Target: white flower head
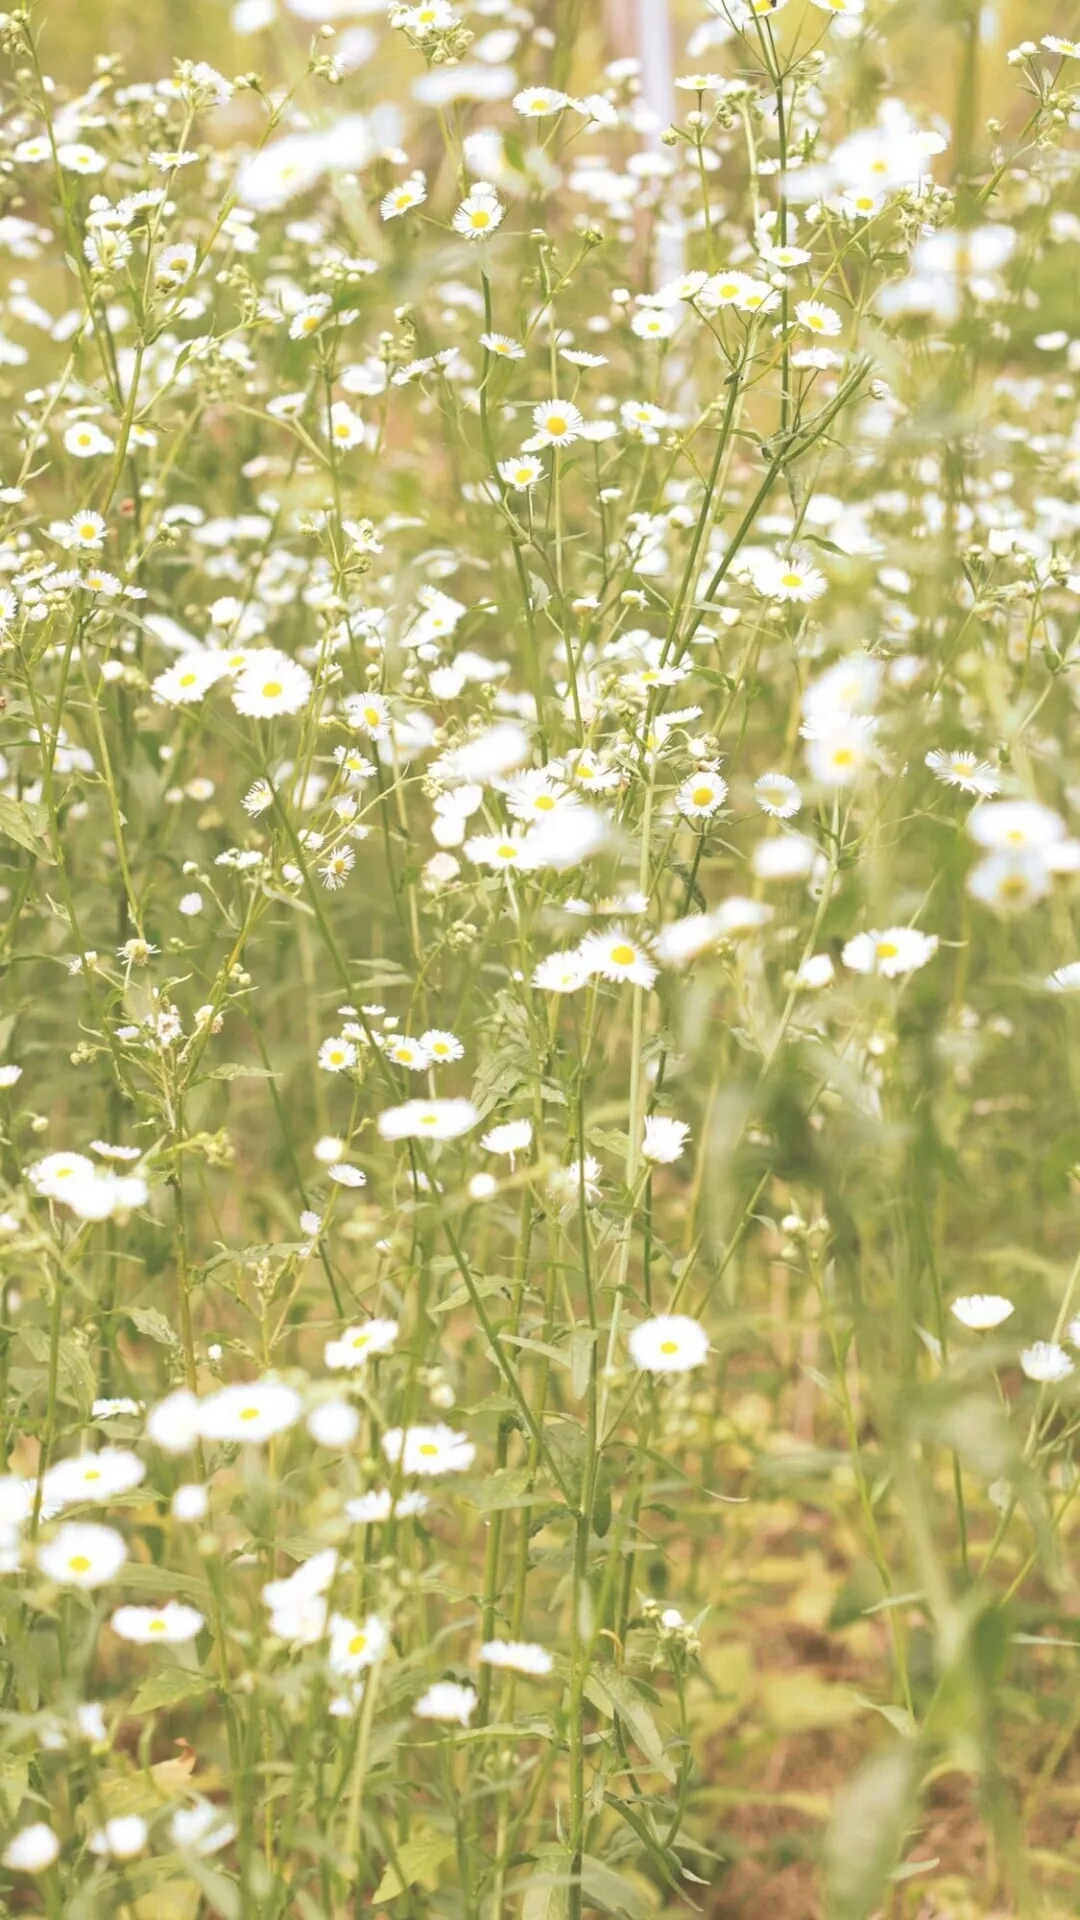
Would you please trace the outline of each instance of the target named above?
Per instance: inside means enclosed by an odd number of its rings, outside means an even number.
[[[709,1341],[706,1332],[696,1320],[682,1314],[665,1314],[645,1321],[632,1330],[628,1343],[631,1357],[635,1365],[643,1371],[659,1373],[682,1373],[703,1364],[709,1351]]]

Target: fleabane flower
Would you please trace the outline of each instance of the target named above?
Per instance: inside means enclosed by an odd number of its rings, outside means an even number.
[[[246,717],[265,718],[299,713],[309,702],[313,683],[307,669],[289,657],[272,649],[259,649],[249,654],[234,683],[232,698],[237,712]]]
[[[950,1310],[961,1324],[972,1331],[983,1331],[995,1329],[1011,1316],[1014,1311],[1014,1303],[1003,1296],[983,1294],[960,1296],[952,1302]]]
[[[329,1624],[330,1637],[329,1666],[333,1673],[350,1678],[376,1663],[383,1655],[389,1644],[389,1632],[386,1625],[379,1616],[370,1613],[361,1624],[342,1614],[332,1614]]]
[[[396,1320],[385,1318],[373,1318],[367,1322],[346,1328],[339,1338],[326,1343],[324,1350],[324,1362],[328,1369],[352,1371],[364,1366],[372,1356],[390,1350],[398,1339],[399,1325]]]
[[[46,1822],[34,1822],[17,1831],[6,1845],[1,1862],[10,1871],[34,1874],[45,1871],[59,1856],[60,1842],[52,1828]]]
[[[292,1388],[278,1381],[262,1380],[246,1385],[239,1384],[228,1386],[201,1400],[198,1412],[199,1430],[203,1438],[258,1444],[296,1424],[303,1410],[300,1395]]]
[[[681,1156],[691,1132],[689,1124],[668,1116],[652,1115],[644,1120],[644,1134],[641,1150],[643,1159],[654,1164],[671,1164]]]
[[[925,755],[925,764],[942,782],[983,799],[991,798],[1000,790],[1000,779],[989,763],[978,759],[977,755],[967,750],[952,751],[935,749]]]
[[[427,197],[427,181],[423,172],[415,171],[385,195],[380,204],[380,216],[384,222],[400,217],[425,201]]]
[[[66,1506],[87,1502],[103,1503],[139,1485],[145,1477],[145,1465],[135,1452],[121,1448],[104,1448],[95,1453],[88,1453],[55,1463],[45,1474],[42,1489],[43,1503],[48,1511],[56,1511]]]
[[[378,1118],[378,1130],[382,1138],[390,1141],[408,1139],[443,1141],[459,1137],[477,1124],[479,1115],[474,1105],[464,1098],[425,1100],[416,1099],[386,1110]]]
[[[820,337],[836,337],[842,330],[842,321],[840,315],[832,308],[816,300],[807,300],[796,303],[795,316],[800,325]]]
[[[455,232],[472,241],[483,240],[496,230],[504,218],[505,208],[498,198],[493,187],[483,182],[476,185],[459,205],[453,214],[452,224]]]
[[[800,809],[802,802],[801,792],[796,782],[784,774],[771,772],[761,775],[754,783],[753,792],[758,805],[770,816],[782,819],[792,818]]]
[[[668,1314],[655,1317],[640,1324],[631,1331],[628,1343],[631,1358],[636,1366],[643,1371],[658,1373],[679,1373],[689,1371],[705,1362],[709,1349],[708,1335],[696,1320],[682,1314]]]
[[[650,987],[656,979],[657,970],[645,949],[620,927],[608,933],[593,933],[586,936],[580,947],[581,960],[588,973],[615,983],[629,982],[644,988]]]
[[[841,958],[850,970],[865,974],[877,973],[888,979],[910,973],[927,964],[937,951],[938,941],[936,936],[925,934],[914,928],[895,927],[880,931],[870,931],[855,936],[844,945]]]
[[[441,1723],[457,1724],[466,1728],[478,1703],[478,1695],[470,1685],[450,1681],[435,1682],[414,1704],[413,1712],[416,1717]]]
[[[560,111],[569,104],[568,95],[555,88],[531,87],[522,90],[513,96],[512,105],[518,113],[527,118],[539,118],[549,116]]]
[[[59,1585],[91,1590],[114,1579],[127,1558],[127,1548],[122,1536],[111,1528],[94,1523],[67,1522],[60,1526],[51,1540],[39,1546],[36,1557],[39,1570]]]
[[[532,1642],[495,1640],[482,1644],[479,1653],[479,1661],[493,1667],[532,1677],[544,1677],[552,1671],[553,1660],[549,1651],[538,1643]]]
[[[721,776],[713,771],[693,774],[678,790],[675,800],[676,810],[684,817],[690,819],[707,819],[723,805],[728,795],[728,784]]]
[[[1061,1345],[1053,1341],[1036,1341],[1030,1346],[1022,1350],[1019,1357],[1022,1370],[1027,1378],[1040,1384],[1058,1384],[1074,1373],[1074,1363]]]
[[[383,1435],[382,1446],[387,1459],[393,1464],[401,1463],[404,1473],[411,1475],[438,1475],[443,1473],[468,1471],[475,1458],[476,1447],[466,1436],[442,1423],[433,1425],[390,1429]]]
[[[135,1605],[120,1607],[111,1617],[110,1626],[118,1637],[136,1644],[181,1644],[195,1638],[205,1625],[204,1616],[195,1608],[171,1601],[159,1609]]]
[[[550,446],[561,447],[569,445],[579,438],[584,422],[581,412],[573,403],[554,399],[536,406],[533,411],[534,434],[533,439],[537,447]]]

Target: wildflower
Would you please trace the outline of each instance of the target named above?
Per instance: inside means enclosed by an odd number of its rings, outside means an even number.
[[[421,171],[414,171],[408,178],[389,191],[380,202],[380,216],[384,222],[402,216],[427,199],[427,178]]]
[[[84,143],[74,142],[64,142],[57,147],[57,159],[61,167],[68,171],[85,175],[95,174],[103,170],[106,164],[105,158],[94,148]]]
[[[697,1321],[680,1314],[659,1315],[632,1329],[628,1343],[631,1357],[635,1365],[643,1371],[662,1373],[678,1373],[688,1371],[702,1364],[710,1350],[708,1336]]]
[[[595,1205],[600,1197],[600,1166],[594,1156],[586,1155],[583,1159],[552,1170],[548,1177],[548,1190],[553,1200],[566,1211],[577,1208],[583,1199],[586,1205]]]
[[[209,1856],[231,1844],[237,1833],[236,1823],[221,1812],[221,1807],[199,1796],[192,1806],[176,1808],[169,1821],[169,1838],[175,1847],[202,1857]]]
[[[723,805],[728,795],[727,782],[718,774],[705,772],[693,775],[679,788],[675,801],[677,812],[689,819],[707,819]]]
[[[478,1657],[483,1663],[499,1669],[508,1670],[531,1677],[544,1677],[552,1671],[553,1663],[551,1654],[538,1643],[528,1642],[495,1640],[482,1644]]]
[[[417,1099],[384,1111],[378,1118],[378,1131],[383,1138],[391,1141],[412,1138],[442,1141],[458,1137],[476,1125],[479,1118],[476,1108],[465,1098],[426,1100]]]
[[[823,303],[813,300],[797,302],[795,309],[795,316],[799,323],[809,331],[824,337],[834,337],[840,333],[842,326],[841,317],[836,311]]]
[[[992,767],[973,753],[960,750],[955,751],[933,750],[926,755],[925,764],[943,782],[984,799],[993,797],[999,791],[1000,781]]]
[[[937,936],[926,935],[913,928],[894,927],[881,932],[874,931],[857,935],[847,942],[842,953],[843,963],[853,971],[866,974],[876,972],[889,979],[914,971],[925,965],[937,953]]]
[[[106,1821],[104,1826],[93,1833],[88,1842],[91,1851],[98,1856],[121,1860],[133,1859],[145,1849],[149,1836],[148,1823],[138,1814],[117,1815]]]
[[[173,1455],[188,1451],[195,1445],[200,1433],[199,1419],[200,1409],[197,1397],[186,1388],[176,1390],[159,1403],[148,1416],[146,1428],[147,1438],[164,1452]]]
[[[440,1423],[436,1425],[389,1429],[382,1437],[383,1452],[392,1464],[400,1462],[405,1473],[411,1475],[436,1475],[449,1472],[466,1472],[473,1463],[476,1451],[474,1444],[460,1433]]]
[[[198,1416],[199,1430],[204,1438],[257,1444],[296,1424],[303,1410],[300,1396],[290,1387],[271,1379],[227,1387],[201,1401]]]
[[[982,1294],[957,1297],[951,1304],[951,1312],[967,1329],[980,1331],[994,1329],[1011,1316],[1014,1310],[1014,1303],[1002,1296]]]
[[[105,1448],[95,1453],[88,1453],[57,1463],[49,1468],[43,1480],[43,1500],[49,1511],[84,1502],[103,1503],[139,1485],[145,1477],[145,1466],[138,1456],[129,1450],[120,1448]]]
[[[583,423],[583,416],[573,403],[554,400],[538,405],[533,409],[534,437],[536,445],[561,447],[571,444],[579,437]]]
[[[651,1115],[644,1120],[644,1136],[641,1151],[644,1159],[655,1164],[671,1164],[681,1156],[690,1134],[689,1124],[667,1116]]]
[[[209,1510],[209,1499],[205,1486],[195,1482],[180,1485],[173,1494],[170,1507],[173,1518],[182,1523],[198,1523],[205,1518]]]
[[[123,1606],[113,1614],[110,1622],[113,1632],[123,1639],[138,1644],[180,1644],[194,1639],[205,1625],[204,1616],[193,1608],[171,1600],[159,1610],[138,1606]]]
[[[541,118],[559,112],[569,104],[568,96],[557,89],[530,87],[519,92],[513,96],[512,105],[518,113],[528,118]]]
[[[581,959],[588,973],[616,983],[629,982],[644,988],[650,987],[656,979],[657,969],[641,946],[619,926],[608,934],[589,934],[581,945]]]
[[[2,1858],[3,1865],[11,1871],[35,1874],[45,1871],[59,1857],[60,1845],[58,1837],[46,1822],[32,1822],[15,1833],[6,1846]]]
[[[327,1177],[338,1185],[355,1190],[366,1185],[366,1175],[362,1170],[347,1162],[333,1164],[328,1168]]]
[[[478,1695],[471,1686],[448,1681],[434,1683],[414,1704],[413,1711],[417,1717],[442,1723],[453,1723],[467,1727],[478,1703]]]
[[[512,1167],[516,1153],[528,1151],[533,1135],[532,1123],[527,1118],[501,1124],[489,1130],[481,1139],[481,1147],[491,1153],[508,1156]]]
[[[1058,1384],[1074,1372],[1074,1363],[1062,1347],[1054,1341],[1037,1341],[1020,1352],[1021,1368],[1027,1378],[1041,1384]]]
[[[504,218],[505,210],[492,188],[485,183],[478,183],[460,204],[454,213],[452,223],[454,231],[470,240],[483,240],[499,226]]]
[[[507,486],[520,491],[528,491],[543,477],[543,465],[534,455],[523,454],[514,459],[510,459],[499,463],[498,470],[499,476]]]
[[[800,791],[795,781],[780,773],[765,773],[755,781],[753,790],[755,798],[762,810],[776,818],[785,819],[793,817],[800,809],[802,803]]]
[[[329,1622],[330,1636],[329,1667],[334,1674],[351,1677],[373,1665],[382,1657],[389,1643],[389,1634],[384,1622],[377,1615],[370,1615],[360,1624],[341,1614],[333,1614]]]
[[[565,953],[551,955],[537,965],[533,975],[533,984],[541,990],[558,993],[567,993],[579,990],[590,978],[590,970],[580,951],[575,949]]]
[[[41,1572],[58,1584],[90,1589],[103,1585],[114,1579],[127,1558],[127,1549],[122,1537],[112,1529],[95,1523],[68,1522],[61,1525],[52,1539],[37,1549],[37,1564]]]
[[[1049,991],[1060,993],[1068,993],[1080,991],[1080,962],[1073,961],[1054,971],[1046,978],[1045,985]]]
[[[317,1444],[334,1451],[341,1451],[353,1444],[360,1428],[360,1417],[356,1408],[346,1401],[332,1400],[324,1402],[312,1410],[306,1421],[307,1430]]]
[[[479,335],[479,343],[484,349],[497,357],[512,360],[519,360],[525,358],[525,348],[513,337],[505,334],[487,331]]]
[[[364,1323],[348,1327],[338,1339],[326,1343],[324,1350],[324,1364],[331,1370],[354,1370],[364,1365],[372,1355],[389,1351],[397,1341],[399,1330],[398,1321],[384,1318],[374,1318]]]
[[[420,1038],[419,1045],[425,1052],[431,1064],[440,1065],[455,1062],[463,1058],[465,1050],[462,1043],[455,1034],[441,1029],[429,1029]]]
[[[307,705],[312,689],[311,676],[304,667],[287,656],[268,649],[251,654],[238,675],[233,688],[233,703],[239,713],[249,717],[270,717],[296,714]]]
[[[357,1056],[356,1046],[349,1040],[329,1038],[321,1043],[318,1056],[318,1065],[325,1071],[336,1073],[349,1071],[356,1064]]]
[[[89,458],[110,453],[114,450],[114,441],[92,421],[83,420],[75,423],[66,429],[63,442],[65,449],[76,457]]]
[[[298,1564],[291,1576],[270,1582],[263,1587],[261,1596],[263,1603],[270,1611],[270,1632],[294,1645],[310,1645],[321,1639],[326,1632],[328,1615],[327,1593],[332,1585],[338,1568],[338,1553],[333,1549],[327,1549]]]

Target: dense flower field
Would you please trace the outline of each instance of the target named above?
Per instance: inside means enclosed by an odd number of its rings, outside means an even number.
[[[695,0],[680,13],[665,107],[665,6],[610,10],[575,4],[239,0],[213,45],[157,65],[151,0],[136,62],[107,49],[71,79],[62,0],[5,13],[0,162],[0,979],[0,1912],[69,1920],[340,1920],[374,1908],[415,1920],[578,1920],[581,1915],[937,1920],[1074,1914],[1080,1885],[1074,1442],[1080,1419],[1080,1116],[1077,1109],[1080,619],[1077,277],[1080,47],[1037,5],[1018,44],[970,0],[918,15],[956,91],[951,110],[905,82],[914,10],[879,0]]]

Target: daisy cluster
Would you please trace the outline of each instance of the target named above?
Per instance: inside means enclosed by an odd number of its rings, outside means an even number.
[[[845,1512],[894,1633],[877,1693],[915,1731],[905,1609],[924,1609],[943,1695],[976,1611],[949,1598],[971,1561],[941,1574],[918,1520],[956,1492],[989,1508],[988,1569],[1039,1474],[1058,1495],[1073,1484],[1066,1399],[1080,1330],[1071,1157],[1044,1133],[1080,982],[1078,935],[1079,337],[1045,324],[1072,263],[1080,46],[1055,34],[992,54],[1005,107],[987,142],[893,89],[891,12],[877,0],[714,0],[694,6],[663,109],[647,63],[509,0],[376,6],[331,0],[236,0],[222,54],[132,76],[106,51],[81,92],[53,77],[50,8],[5,13],[0,222],[0,883],[5,911],[0,1081],[0,1316],[6,1416],[0,1523],[5,1709],[0,1842],[5,1873],[39,1875],[49,1912],[144,1912],[175,1881],[174,1913],[317,1915],[430,1896],[444,1912],[541,1912],[522,1874],[553,1890],[543,1913],[644,1913],[699,1886],[716,1838],[697,1786],[718,1598],[701,1541],[717,1499],[820,1473],[818,1511]],[[1020,1199],[1017,1105],[1053,1165],[1024,1296],[993,1279]]]

